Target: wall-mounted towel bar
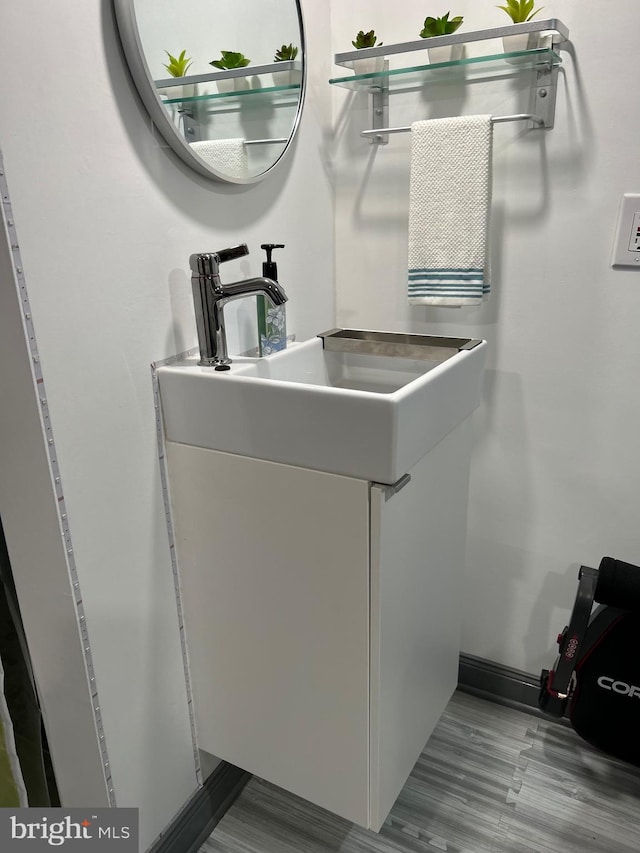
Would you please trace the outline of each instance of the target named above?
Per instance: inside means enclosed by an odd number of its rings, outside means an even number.
[[[202,128],[195,117],[193,112],[189,109],[178,109],[180,116],[185,138],[188,143],[199,141],[202,133]],[[244,146],[255,145],[284,144],[288,142],[287,138],[282,137],[278,138],[265,138],[244,140]]]
[[[497,116],[491,118],[492,124],[520,121],[529,121],[538,126],[544,126],[544,121],[541,117],[531,114],[513,114],[515,115]],[[411,126],[403,126],[405,127],[383,128],[362,131],[360,135],[364,137],[370,137],[374,138],[385,136],[389,134],[409,132],[412,130]]]
[[[266,139],[261,139],[245,140],[244,144],[247,145],[270,144],[282,144],[288,142],[287,138],[264,138]]]
[[[535,69],[535,76],[530,92],[530,113],[494,117],[493,122],[528,121],[530,128],[552,128],[554,124],[558,66],[546,65]],[[361,133],[374,144],[386,144],[390,133],[404,132],[409,131],[411,127],[389,128],[389,98],[390,90],[384,85],[369,87],[370,103],[370,129]]]

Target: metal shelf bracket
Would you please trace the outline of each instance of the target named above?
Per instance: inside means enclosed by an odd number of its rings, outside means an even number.
[[[382,79],[379,83],[371,88],[370,93],[370,126],[375,135],[371,135],[371,144],[388,144],[388,134],[376,132],[389,126],[389,89],[387,79]]]
[[[530,112],[542,119],[542,127],[549,129],[554,128],[557,88],[558,66],[549,64],[535,69],[536,80],[531,89]]]

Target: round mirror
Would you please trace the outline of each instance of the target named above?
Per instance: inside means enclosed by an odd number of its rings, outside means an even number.
[[[117,22],[130,71],[148,113],[167,142],[188,165],[207,177],[239,184],[256,182],[273,169],[284,157],[293,140],[300,118],[305,92],[305,40],[300,0],[132,0],[114,0]]]

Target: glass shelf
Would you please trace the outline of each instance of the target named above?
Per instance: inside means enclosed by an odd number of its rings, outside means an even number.
[[[537,49],[475,57],[467,57],[457,60],[439,63],[417,65],[365,74],[353,74],[346,76],[331,78],[328,83],[355,90],[369,92],[373,89],[386,88],[391,90],[440,82],[449,79],[479,79],[496,78],[524,70],[542,67],[557,67],[563,62],[558,53],[548,48]]]
[[[243,102],[248,98],[249,100],[266,96],[271,96],[285,92],[296,95],[295,102],[292,98],[292,103],[297,103],[297,97],[301,88],[300,83],[280,86],[271,86],[260,88],[237,90],[222,93],[218,92],[188,97],[173,98],[169,99],[163,96],[162,101],[164,105],[192,104],[200,102],[207,102],[225,100],[226,103],[236,100]]]
[[[247,97],[286,91],[299,93],[301,89],[302,65],[300,61],[288,60],[264,65],[251,65],[236,69],[215,71],[198,74],[187,75],[179,78],[173,77],[154,81],[155,89],[163,90],[162,101],[168,105],[226,98]],[[240,79],[246,82],[246,77],[258,81],[264,80],[267,85],[261,87],[257,85],[239,90],[232,89],[226,92],[216,92],[188,97],[167,97],[173,87],[194,86],[204,84],[215,87],[223,81],[228,85]],[[275,85],[271,76],[278,74],[279,85]],[[284,74],[293,75],[285,78]],[[286,78],[291,82],[284,83]]]

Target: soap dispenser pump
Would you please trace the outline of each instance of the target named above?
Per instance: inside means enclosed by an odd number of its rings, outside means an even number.
[[[285,349],[287,342],[285,305],[275,307],[268,303],[264,296],[258,295],[257,300],[258,334],[259,342],[258,346],[260,357]],[[277,264],[272,258],[273,249],[284,248],[284,244],[261,244],[261,249],[266,250],[266,260],[261,267],[263,276],[278,282]]]

